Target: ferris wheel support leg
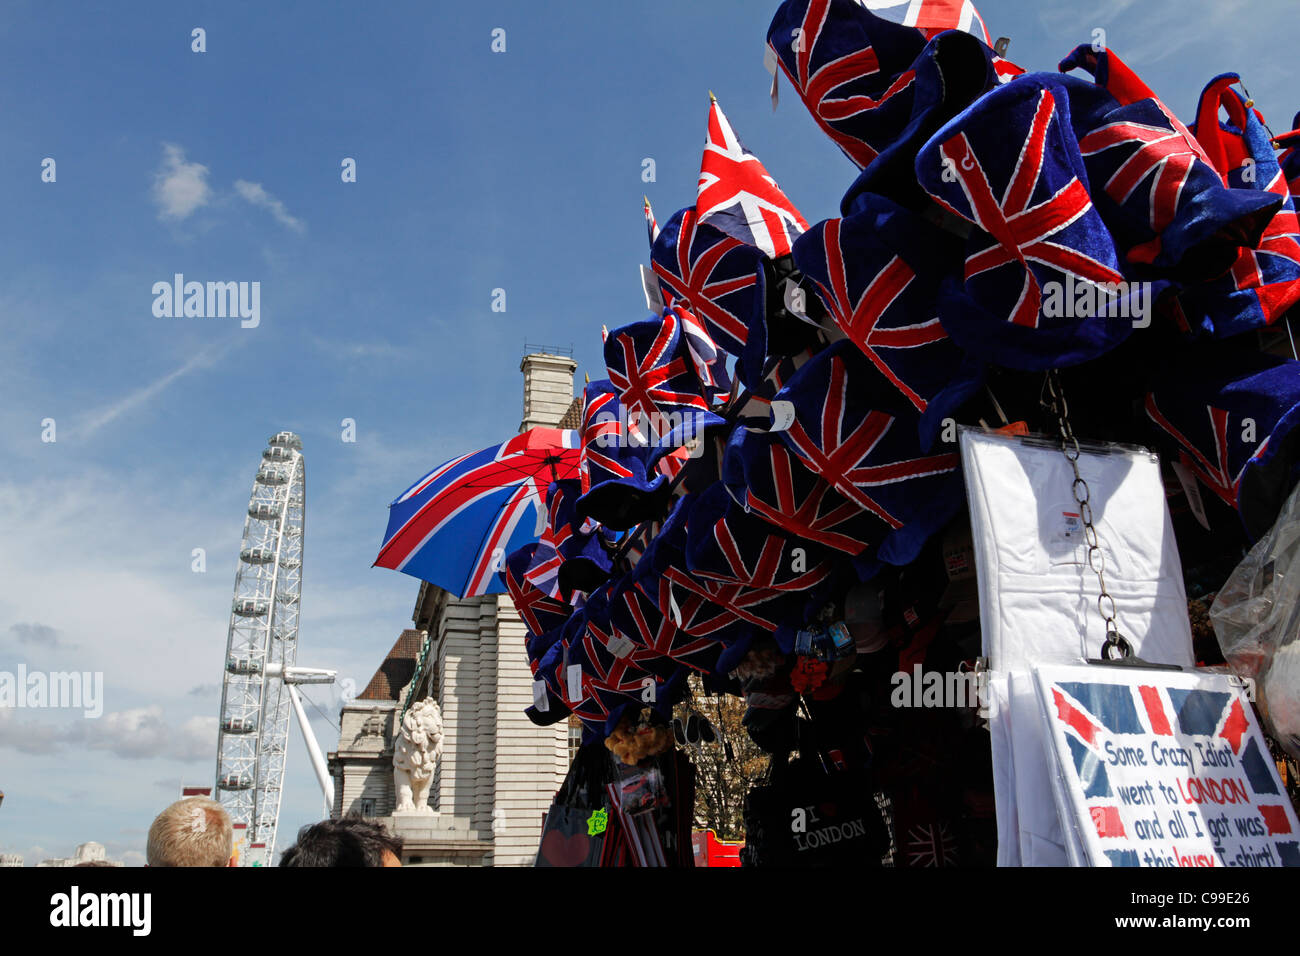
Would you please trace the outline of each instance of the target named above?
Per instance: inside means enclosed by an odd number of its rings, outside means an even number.
[[[285,683],[306,746],[311,763],[324,797],[326,818],[331,815],[334,802],[334,782],[328,771],[327,765],[310,726],[301,701],[296,685]]]

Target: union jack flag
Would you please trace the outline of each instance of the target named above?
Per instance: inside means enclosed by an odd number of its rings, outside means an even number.
[[[882,547],[880,559],[899,564],[910,563],[928,535],[951,517],[960,503],[961,489],[957,453],[921,455],[915,423],[899,416],[906,413],[876,369],[847,341],[829,347],[804,366],[776,398],[792,403],[796,417],[787,430],[778,433],[788,446],[808,463],[809,467],[848,500],[877,516],[893,531],[889,547]]]
[[[922,417],[939,396],[944,395],[931,418],[940,419],[965,398],[968,390],[960,382],[978,377],[964,353],[953,344],[938,318],[935,290],[946,266],[954,269],[962,262],[960,241],[879,196],[866,194],[854,215],[817,224],[795,244],[794,260],[801,272],[813,281],[834,322]]]
[[[1072,768],[1105,860],[1093,859],[1094,865],[1133,866],[1144,865],[1124,821],[1132,813],[1125,795],[1132,790],[1111,781],[1109,750],[1126,745],[1124,738],[1138,735],[1169,738],[1165,752],[1182,747],[1189,751],[1198,737],[1197,748],[1229,747],[1240,769],[1235,785],[1241,789],[1240,803],[1253,806],[1262,823],[1262,832],[1274,837],[1295,834],[1294,812],[1283,804],[1269,754],[1261,749],[1239,694],[1209,689],[1191,689],[1167,685],[1051,680],[1047,687],[1049,713],[1065,738]],[[1300,866],[1300,844],[1291,839],[1275,842],[1281,865]],[[1190,784],[1181,801],[1189,815],[1203,815],[1201,802],[1190,798]],[[1201,757],[1191,756],[1193,763],[1184,776],[1196,779]],[[1221,866],[1225,863],[1213,856],[1197,864]],[[1204,835],[1209,829],[1203,816],[1195,829]]]
[[[724,476],[728,477],[728,490],[746,510],[790,534],[850,555],[859,555],[877,546],[889,532],[889,526],[876,515],[840,494],[832,485],[823,480],[776,436],[738,429],[728,446],[724,460]]]
[[[853,0],[788,0],[780,6],[768,30],[768,45],[816,122],[860,169],[870,164],[908,126],[913,108],[915,72],[911,65],[925,45],[925,35],[919,30],[877,16]]]
[[[904,25],[919,28],[927,37],[932,37],[946,30],[955,29],[969,33],[981,39],[988,45],[993,45],[987,28],[971,0],[860,0],[863,6],[876,15]]]
[[[1289,190],[1294,202],[1300,199],[1300,113],[1293,119],[1293,129],[1276,137],[1277,145],[1284,150],[1278,157],[1279,164],[1289,185]]]
[[[682,313],[670,307],[659,317],[642,320],[614,330],[605,343],[604,353],[610,380],[619,393],[620,402],[627,415],[628,430],[644,441],[657,442],[672,430],[675,418],[706,411],[709,407],[683,328]]]
[[[1068,274],[1098,285],[1123,282],[1112,242],[1071,159],[1079,151],[1068,125],[1059,115],[1053,89],[1018,80],[985,95],[979,105],[930,141],[917,161],[924,188],[945,208],[981,228],[972,238],[965,266],[966,288],[975,299],[1016,326],[1034,329],[1041,327],[1042,281],[1063,282]],[[1023,128],[1024,139],[1007,132]]]
[[[711,96],[708,130],[700,172],[696,207],[697,221],[711,225],[730,236],[760,249],[769,257],[774,259],[790,254],[793,239],[808,228],[807,222],[772,178],[758,158],[742,144],[716,100]]]
[[[687,208],[678,211],[663,227],[652,248],[652,268],[659,280],[666,302],[686,309],[702,320],[709,337],[716,345],[732,355],[740,355],[747,340],[750,325],[760,317],[765,306],[765,285],[762,268],[763,253],[757,248],[732,237],[705,223],[699,222],[694,209]]]
[[[652,249],[659,232],[659,227],[656,220],[648,197],[644,197],[644,213],[646,221],[649,244]]]

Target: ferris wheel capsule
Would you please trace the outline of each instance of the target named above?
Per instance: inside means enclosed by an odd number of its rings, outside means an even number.
[[[290,431],[279,431],[268,440],[268,445],[272,447],[284,447],[296,450],[301,451],[302,447],[301,439],[294,433]]]
[[[293,460],[295,450],[286,446],[278,445],[273,445],[264,450],[262,454],[264,459],[274,462],[289,462]]]
[[[283,468],[267,467],[263,467],[257,472],[256,481],[260,484],[272,486],[279,486],[288,483],[290,476],[289,471]]]
[[[273,521],[278,520],[282,512],[282,508],[278,504],[271,502],[251,502],[248,511],[249,516],[260,520]]]
[[[276,560],[276,553],[274,549],[261,547],[254,547],[241,550],[240,555],[241,561],[250,564],[267,564]]]
[[[268,601],[252,598],[236,599],[233,603],[233,613],[238,616],[247,618],[264,616],[271,606]]]

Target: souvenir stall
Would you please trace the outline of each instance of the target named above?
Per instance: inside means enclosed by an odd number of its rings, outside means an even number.
[[[538,865],[691,865],[692,765],[679,743],[690,684],[745,700],[744,730],[771,758],[769,773],[746,795],[744,865],[1227,865],[1232,859],[1298,864],[1293,757],[1300,756],[1300,672],[1289,561],[1300,533],[1297,481],[1300,372],[1287,315],[1300,298],[1300,131],[1272,131],[1235,73],[1213,77],[1185,123],[1111,50],[1080,45],[1052,69],[1015,64],[969,3],[863,5],[851,0],[786,0],[766,32],[772,102],[786,85],[857,168],[836,217],[810,225],[740,138],[711,94],[697,196],[660,225],[645,201],[650,256],[641,273],[650,314],[603,333],[607,375],[586,385],[580,434],[551,454],[544,533],[508,554],[502,574],[528,629],[536,723],[580,718],[586,741],[547,820]],[[1181,817],[1163,787],[1207,795]]]

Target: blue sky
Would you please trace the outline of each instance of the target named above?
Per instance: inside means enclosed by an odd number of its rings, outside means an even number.
[[[647,258],[640,197],[648,192],[661,222],[693,199],[711,89],[738,132],[812,222],[834,215],[853,168],[817,130],[788,85],[773,115],[761,52],[775,3],[628,0],[610,3],[8,3],[0,13],[0,255],[0,669],[103,670],[106,715],[92,722],[65,711],[0,713],[0,851],[25,853],[28,865],[96,839],[116,858],[141,863],[145,829],[183,783],[211,783],[226,624],[244,510],[261,447],[281,427],[302,435],[308,470],[308,513],[300,663],[333,668],[362,687],[410,615],[417,582],[371,566],[391,499],[434,464],[512,434],[519,421],[523,343],[572,344],[582,372],[601,378],[599,329],[643,317],[637,265]],[[1043,70],[1101,27],[1108,42],[1187,120],[1205,82],[1222,70],[1239,70],[1276,131],[1287,127],[1300,99],[1293,80],[1293,1],[1245,0],[1110,0],[1101,3],[984,1],[978,5],[992,33],[1012,36],[1010,59]],[[235,319],[155,318],[151,286],[180,272],[188,279],[261,282],[261,325],[246,330]],[[319,794],[295,736],[278,846],[320,814]],[[338,692],[311,695],[337,721]],[[313,726],[327,750],[338,733],[320,718]],[[340,181],[343,158],[356,159],[357,183]],[[207,52],[191,52],[192,28],[205,28]],[[207,573],[191,571],[193,548],[206,549]],[[57,182],[40,181],[43,158],[56,160]],[[506,52],[491,52],[492,29],[506,30]],[[341,441],[343,418],[356,420],[356,443]],[[506,312],[491,311],[493,289],[506,289]],[[655,182],[641,181],[644,158],[655,159]],[[55,419],[56,442],[40,440],[45,419]]]

